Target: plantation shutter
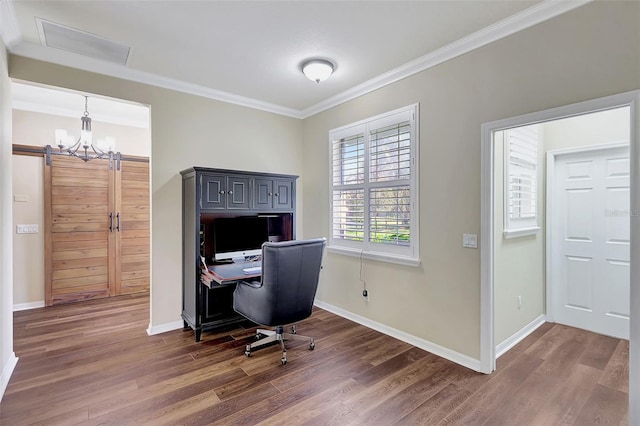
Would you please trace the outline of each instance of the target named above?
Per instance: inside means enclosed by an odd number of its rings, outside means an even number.
[[[506,230],[514,230],[537,226],[537,179],[538,147],[538,134],[537,125],[508,129],[505,133],[506,137],[506,183]]]
[[[330,131],[330,210],[330,235],[328,249],[345,254],[412,265],[419,264],[417,196],[418,169],[417,164],[417,115],[418,105],[416,104],[373,117]]]
[[[371,130],[369,136],[370,141],[369,194],[369,222],[370,226],[369,241],[384,244],[406,245],[410,244],[410,221],[411,193],[410,188],[411,166],[411,127],[409,121],[396,124],[378,129]]]
[[[365,152],[364,133],[357,133],[333,141],[332,152],[332,165],[333,187],[332,202],[333,206],[332,225],[332,234],[333,238],[349,241],[362,241],[364,237],[364,228],[365,218],[364,200]]]

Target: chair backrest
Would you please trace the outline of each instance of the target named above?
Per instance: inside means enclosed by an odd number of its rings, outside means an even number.
[[[324,250],[326,243],[325,237],[315,239],[264,243],[262,247],[262,284],[258,291],[251,291],[253,299],[248,313],[246,306],[239,306],[244,312],[238,309],[243,314],[257,323],[270,326],[288,324],[310,317],[318,284]]]

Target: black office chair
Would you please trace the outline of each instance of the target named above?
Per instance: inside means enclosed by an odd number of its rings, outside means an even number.
[[[291,328],[291,333],[284,333],[284,325],[294,323],[310,316],[318,284],[323,254],[326,243],[325,238],[264,243],[262,247],[262,277],[261,282],[240,281],[234,291],[234,310],[257,324],[276,327],[275,331],[261,329],[257,330],[257,338],[265,337],[246,346],[245,355],[251,357],[251,351],[271,343],[280,342],[282,350],[281,364],[287,364],[285,340],[303,340],[308,342],[310,351],[314,349],[315,345],[313,338],[295,334],[295,324]]]

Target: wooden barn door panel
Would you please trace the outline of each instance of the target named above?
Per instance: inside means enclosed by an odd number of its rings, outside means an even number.
[[[109,255],[112,245],[113,235],[108,231],[109,223],[110,190],[113,177],[109,170],[109,160],[94,160],[85,163],[77,158],[51,155],[49,165],[45,165],[45,252],[49,254],[45,262],[45,297],[47,306],[63,303],[105,297],[109,296],[111,270],[114,266]]]
[[[117,244],[118,262],[116,268],[116,294],[127,294],[148,291],[150,286],[150,225],[149,186],[149,163],[124,160],[120,164],[120,169],[118,176],[116,200],[118,204],[117,208],[120,220],[120,228],[118,232]]]

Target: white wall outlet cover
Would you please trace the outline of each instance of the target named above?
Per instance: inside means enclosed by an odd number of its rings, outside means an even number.
[[[14,197],[14,202],[28,202],[28,195],[20,194],[15,194]]]

